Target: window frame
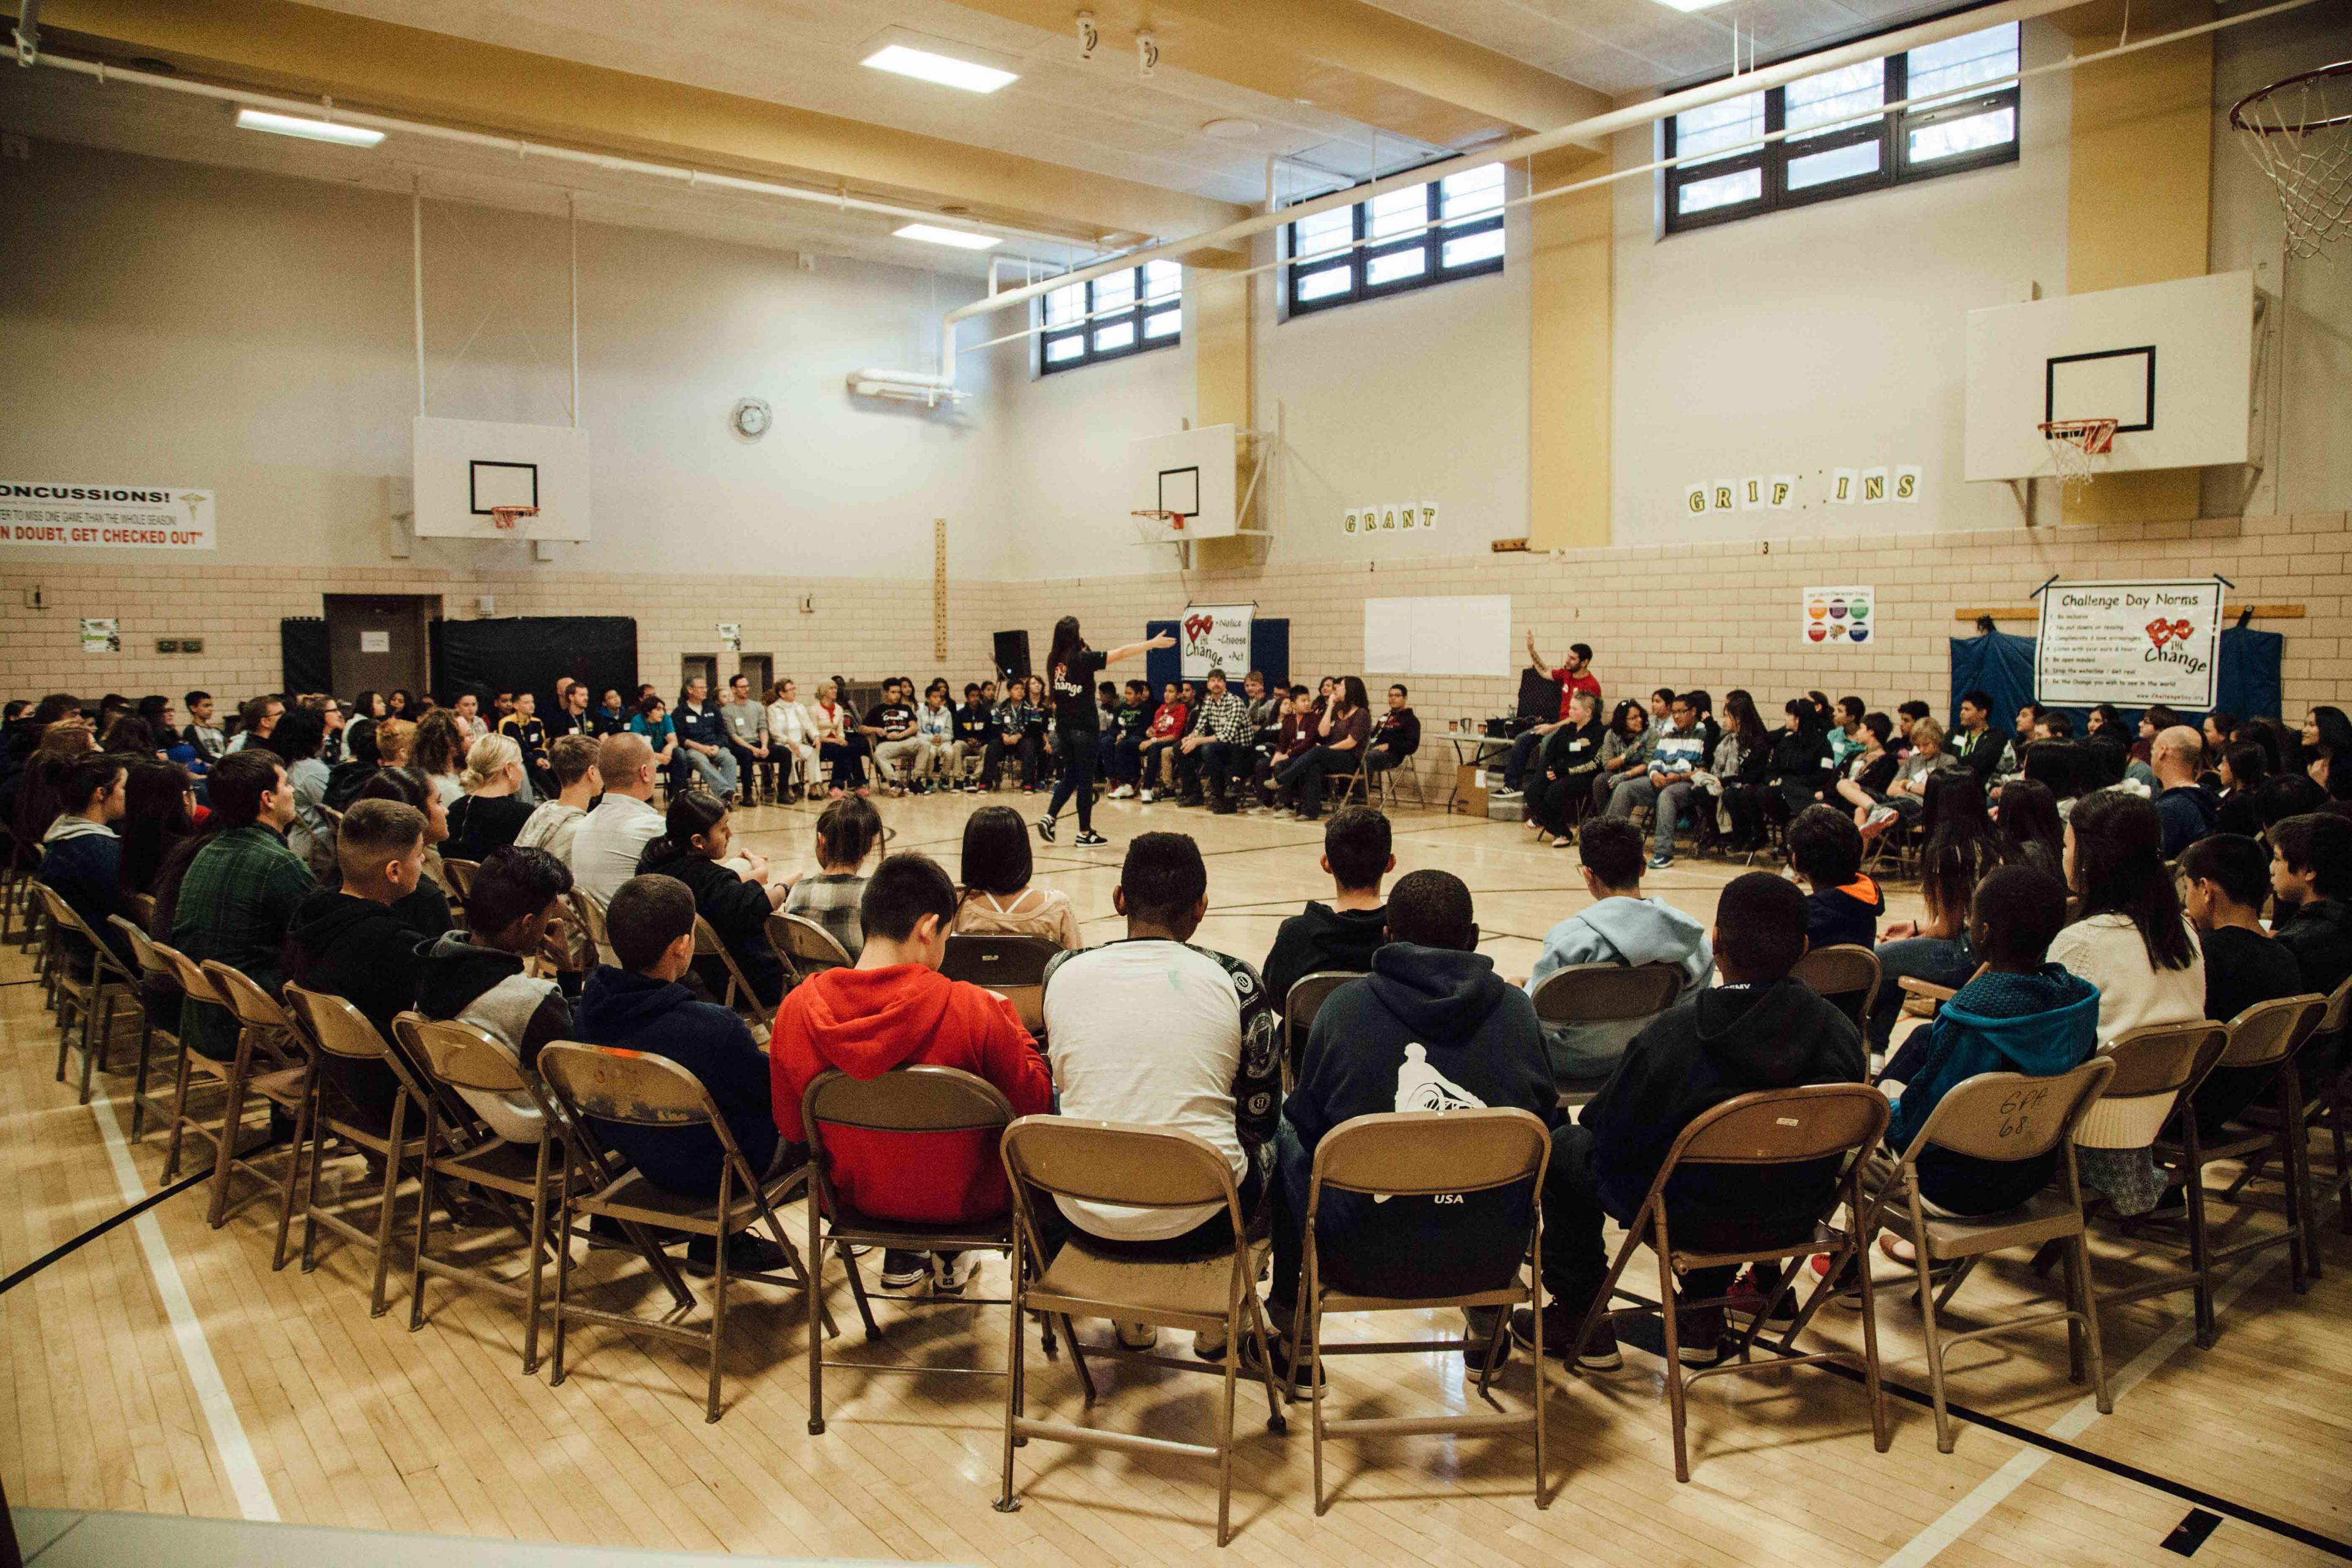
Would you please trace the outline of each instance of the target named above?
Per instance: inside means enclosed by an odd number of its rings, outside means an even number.
[[[1062,373],[1177,345],[1181,342],[1182,281],[1180,263],[1165,263],[1180,268],[1177,289],[1174,294],[1150,300],[1145,294],[1148,263],[1139,263],[1128,271],[1133,290],[1129,305],[1101,313],[1096,307],[1097,278],[1074,286],[1084,289],[1084,309],[1076,322],[1057,326],[1047,324],[1049,293],[1037,300],[1037,373],[1040,376]],[[1131,326],[1133,336],[1128,343],[1111,348],[1096,347],[1097,334],[1124,323]],[[1146,334],[1146,320],[1172,310],[1177,313],[1177,330],[1154,337]],[[1053,343],[1077,339],[1082,344],[1080,353],[1057,362],[1050,354]]]
[[[1471,278],[1497,275],[1506,269],[1506,253],[1448,268],[1443,260],[1445,243],[1504,230],[1508,187],[1493,210],[1451,221],[1443,218],[1443,178],[1423,182],[1424,213],[1418,231],[1390,240],[1370,241],[1370,202],[1360,200],[1349,205],[1349,249],[1318,251],[1311,260],[1300,258],[1297,219],[1283,226],[1286,319],[1316,313]],[[1416,273],[1376,282],[1369,280],[1371,269],[1379,260],[1419,250],[1423,256],[1423,267]],[[1302,298],[1299,285],[1304,278],[1327,272],[1337,266],[1349,268],[1349,287],[1313,298]]]
[[[2023,129],[2020,83],[2013,81],[1981,92],[1963,89],[1927,107],[1882,110],[1856,123],[1842,123],[1790,135],[1749,149],[1664,170],[1664,235],[1675,235],[1868,192],[2021,161]],[[1911,133],[1930,125],[1975,118],[2006,109],[2012,114],[2011,135],[2000,144],[1916,162],[1910,156]],[[1791,163],[1848,146],[1876,145],[1879,160],[1874,170],[1799,188],[1789,185]],[[1684,188],[1748,169],[1759,170],[1763,175],[1756,196],[1689,214],[1679,211]],[[1909,93],[1910,51],[1898,51],[1882,58],[1881,104],[1900,104]],[[1786,86],[1764,89],[1764,133],[1769,135],[1786,131]],[[1662,156],[1676,156],[1680,115],[1663,120]],[[2008,23],[2016,29],[2021,66],[2022,26]]]

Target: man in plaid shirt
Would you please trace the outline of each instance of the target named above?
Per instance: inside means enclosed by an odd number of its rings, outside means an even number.
[[[222,825],[194,856],[178,891],[170,942],[194,961],[215,960],[237,970],[275,996],[282,977],[282,947],[295,910],[316,886],[307,864],[288,847],[282,835],[295,815],[294,796],[278,756],[257,747],[225,758],[209,774],[213,817]],[[191,1049],[215,1060],[235,1056],[239,1026],[231,1012],[190,997],[184,1001],[179,1035]]]
[[[1234,812],[1229,782],[1232,773],[1251,762],[1256,729],[1246,700],[1228,689],[1224,671],[1216,668],[1207,677],[1207,691],[1194,715],[1190,731],[1181,743],[1175,762],[1181,784],[1181,805],[1203,805],[1202,774],[1206,773],[1208,803],[1216,815]]]

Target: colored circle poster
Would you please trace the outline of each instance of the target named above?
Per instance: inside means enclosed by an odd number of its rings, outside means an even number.
[[[1807,586],[1801,595],[1800,637],[1803,646],[1824,650],[1867,645],[1879,639],[1884,632],[1875,613],[1874,590],[1869,585]]]

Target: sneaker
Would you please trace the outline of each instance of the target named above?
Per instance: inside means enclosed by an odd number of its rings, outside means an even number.
[[[1582,1315],[1556,1301],[1545,1304],[1543,1325],[1546,1356],[1567,1361],[1582,1323]],[[1603,1319],[1581,1350],[1574,1355],[1575,1365],[1588,1371],[1614,1371],[1623,1366],[1612,1320]],[[1534,1347],[1534,1313],[1528,1308],[1514,1309],[1510,1323],[1510,1340],[1531,1351]]]
[[[745,1231],[729,1238],[726,1264],[730,1274],[784,1272],[789,1267],[788,1255],[772,1241]],[[697,1236],[688,1242],[683,1267],[686,1272],[705,1277],[714,1272],[717,1253],[715,1238]]]
[[[1671,852],[1662,852],[1653,856],[1647,863],[1647,868],[1654,870],[1666,868],[1673,864],[1674,857]]]
[[[1042,838],[1049,844],[1055,842],[1056,825],[1054,817],[1048,816],[1038,818],[1034,825]]]
[[[930,1259],[928,1254],[892,1249],[886,1251],[879,1280],[885,1289],[908,1289],[928,1278],[930,1273]]]
[[[1793,1322],[1797,1312],[1797,1289],[1795,1281],[1768,1310],[1764,1294],[1777,1279],[1778,1270],[1768,1270],[1765,1266],[1752,1265],[1739,1276],[1729,1293],[1733,1299],[1727,1309],[1751,1321],[1762,1316],[1766,1321],[1776,1323]]]
[[[1725,1310],[1719,1306],[1679,1310],[1677,1323],[1677,1358],[1684,1366],[1702,1367],[1716,1364],[1722,1357],[1726,1327]],[[1664,1321],[1656,1315],[1645,1314],[1628,1321],[1626,1337],[1635,1347],[1663,1358],[1664,1353]]]
[[[1491,792],[1490,798],[1500,800],[1516,800],[1523,798],[1523,791],[1507,786],[1497,788]]]
[[[1510,1334],[1504,1333],[1497,1343],[1496,1330],[1501,1326],[1502,1309],[1498,1307],[1473,1307],[1464,1309],[1465,1345],[1462,1352],[1468,1369],[1475,1373],[1484,1373],[1491,1367],[1498,1369],[1508,1362],[1511,1345]]]
[[[1101,847],[1107,845],[1110,842],[1106,837],[1090,829],[1083,829],[1074,837],[1074,844],[1077,847]]]
[[[1862,827],[1862,833],[1865,839],[1874,839],[1885,832],[1896,819],[1898,813],[1891,806],[1882,805],[1875,808],[1870,813]]]
[[[1152,804],[1159,798],[1159,792],[1150,788],[1145,788],[1140,791],[1138,798],[1141,804]]]
[[[1150,1352],[1157,1346],[1159,1330],[1155,1325],[1120,1321],[1115,1324],[1118,1343],[1123,1349],[1134,1352]]]
[[[976,1274],[984,1255],[978,1251],[965,1251],[961,1253],[936,1255],[937,1270],[932,1292],[935,1297],[961,1297]]]
[[[962,792],[968,794],[978,794],[982,793],[982,786],[976,782],[969,782],[962,785]]]
[[[1179,798],[1178,804],[1183,807],[1200,807],[1206,804],[1204,798],[1200,795],[1183,795]]]
[[[1214,1331],[1195,1331],[1192,1342],[1192,1352],[1195,1357],[1206,1361],[1222,1361],[1226,1352],[1228,1342],[1226,1332],[1222,1328]]]
[[[1221,798],[1211,804],[1210,809],[1213,815],[1236,815],[1237,807],[1232,801]]]

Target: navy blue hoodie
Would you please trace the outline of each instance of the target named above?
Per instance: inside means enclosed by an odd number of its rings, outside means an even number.
[[[780,1138],[772,1119],[771,1064],[740,1018],[730,1008],[697,999],[685,985],[603,965],[590,973],[573,1013],[575,1037],[587,1043],[625,1048],[668,1058],[701,1080],[756,1176],[767,1173]],[[723,1154],[717,1138],[705,1128],[667,1129],[599,1122],[598,1134],[659,1188],[688,1195],[716,1195]]]

